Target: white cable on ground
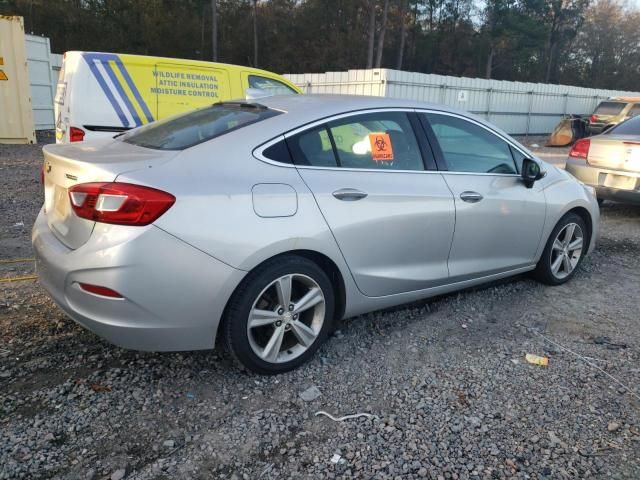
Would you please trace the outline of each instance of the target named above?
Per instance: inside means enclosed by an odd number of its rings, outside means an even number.
[[[347,415],[337,418],[330,414],[324,411],[319,411],[315,413],[315,416],[324,415],[336,422],[341,422],[350,419],[358,418],[360,417],[373,418],[377,419],[378,417],[375,415],[367,413],[360,413]]]

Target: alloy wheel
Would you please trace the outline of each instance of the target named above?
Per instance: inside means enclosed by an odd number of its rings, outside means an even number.
[[[581,258],[584,241],[584,237],[582,229],[577,223],[567,223],[558,233],[553,243],[551,251],[551,271],[554,276],[559,279],[563,279],[570,275],[576,267]]]
[[[301,355],[314,343],[322,328],[325,317],[325,297],[318,283],[308,276],[301,274],[289,274],[280,277],[272,282],[258,295],[251,308],[247,324],[247,333],[250,345],[254,353],[263,360],[270,363],[282,363],[287,362]]]

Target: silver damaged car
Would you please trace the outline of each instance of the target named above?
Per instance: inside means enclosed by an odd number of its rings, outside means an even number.
[[[526,148],[483,120],[442,106],[385,98],[301,95],[217,104],[132,130],[113,139],[77,144],[45,146],[43,171],[45,199],[32,233],[40,282],[55,301],[73,320],[116,345],[131,349],[157,351],[211,349],[219,338],[244,367],[262,374],[285,372],[307,361],[327,337],[338,319],[437,295],[528,271],[545,284],[558,285],[572,278],[584,256],[593,250],[598,233],[599,211],[593,188],[582,184],[567,173],[534,157]]]

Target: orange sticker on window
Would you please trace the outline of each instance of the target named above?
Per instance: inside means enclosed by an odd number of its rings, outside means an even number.
[[[394,158],[391,140],[389,134],[385,133],[369,133],[369,139],[371,147],[372,159],[375,161],[393,161]]]

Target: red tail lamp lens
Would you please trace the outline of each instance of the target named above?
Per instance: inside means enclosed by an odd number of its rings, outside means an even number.
[[[97,222],[122,225],[141,226],[147,225],[155,221],[175,203],[175,197],[163,191],[148,187],[132,184],[110,182],[112,183],[88,183],[75,185],[69,189],[69,196],[72,207],[77,216]]]
[[[589,153],[590,145],[590,139],[586,138],[585,139],[581,139],[575,142],[569,153],[569,157],[587,159]]]
[[[69,134],[70,142],[80,142],[84,140],[85,132],[85,131],[80,128],[76,127],[70,127]]]
[[[79,283],[82,290],[98,295],[113,298],[123,298],[123,296],[117,292],[113,290],[106,287],[83,283]]]

